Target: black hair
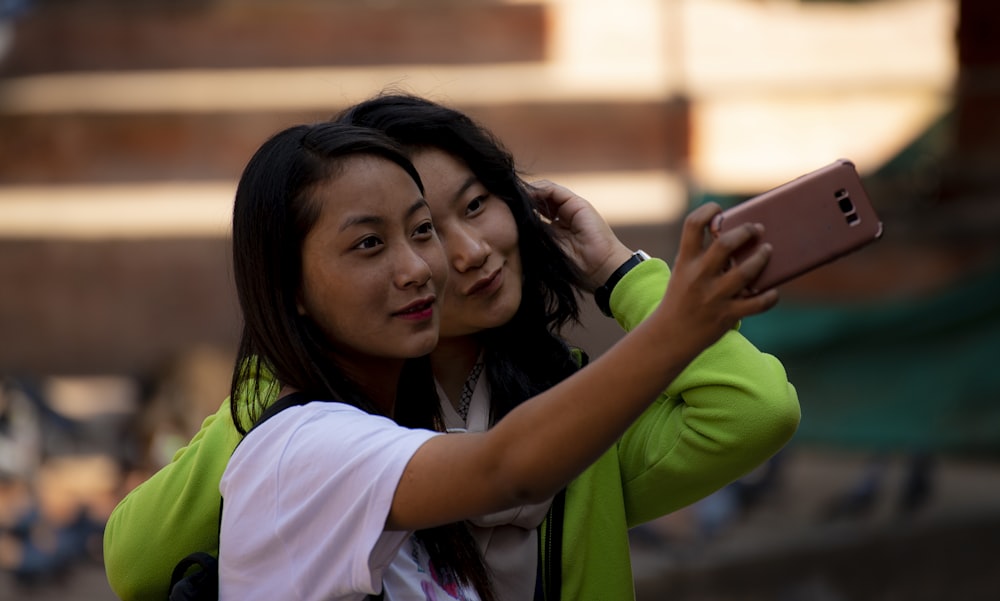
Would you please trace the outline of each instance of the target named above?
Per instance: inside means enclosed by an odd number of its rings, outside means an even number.
[[[245,435],[273,398],[272,390],[261,390],[258,375],[269,371],[277,382],[297,389],[318,400],[337,400],[376,415],[379,411],[367,396],[329,357],[329,345],[315,323],[298,312],[297,295],[302,281],[302,243],[320,215],[320,206],[314,199],[315,188],[339,174],[347,159],[359,156],[376,156],[403,167],[423,193],[421,178],[399,145],[379,131],[341,123],[327,122],[290,127],[272,136],[256,152],[245,167],[237,187],[232,226],[233,264],[237,295],[245,319],[230,389],[231,398],[243,401],[231,403],[232,418],[239,432]],[[457,581],[474,585],[484,600],[493,600],[488,573],[477,546],[462,523],[423,530],[416,533],[436,564],[453,573]],[[397,422],[405,426],[441,430],[440,406],[427,356],[407,361],[400,377],[399,392]]]
[[[508,323],[476,334],[483,343],[486,375],[491,399],[491,418],[494,423],[520,403],[555,385],[575,371],[578,366],[560,332],[565,325],[579,320],[579,291],[584,279],[540,217],[511,155],[489,130],[464,113],[420,97],[403,94],[385,94],[364,101],[347,109],[336,117],[338,121],[378,129],[412,151],[430,148],[441,150],[466,164],[482,185],[508,205],[516,221],[523,274],[522,299],[518,311]]]

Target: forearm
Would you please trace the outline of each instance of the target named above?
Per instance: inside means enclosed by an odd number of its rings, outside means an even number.
[[[771,249],[765,245],[755,251],[753,267],[749,261],[725,271],[721,262],[729,259],[719,249],[738,248],[745,243],[737,239],[715,242],[708,253],[702,254],[699,221],[718,208],[707,206],[692,213],[686,221],[676,271],[672,276],[663,261],[649,260],[640,263],[622,278],[619,284],[645,282],[643,294],[625,294],[625,287],[612,291],[612,311],[631,332],[594,363],[549,392],[566,394],[553,407],[553,415],[528,415],[538,429],[549,419],[554,419],[557,436],[519,447],[528,461],[554,454],[585,453],[593,461],[603,448],[587,449],[583,443],[591,436],[602,445],[618,437],[659,393],[681,390],[695,394],[722,388],[721,394],[710,395],[713,401],[721,397],[723,406],[739,396],[734,391],[749,391],[750,401],[778,398],[777,405],[792,411],[775,412],[766,406],[746,420],[748,409],[742,412],[747,423],[773,418],[772,435],[756,446],[753,428],[749,431],[724,418],[718,433],[702,434],[697,423],[688,423],[675,437],[690,439],[696,448],[704,442],[758,449],[773,449],[773,440],[787,441],[798,422],[798,405],[779,362],[755,349],[733,330],[741,317],[768,309],[778,299],[774,291],[749,298],[739,294],[765,263]],[[705,418],[717,419],[720,405],[706,402]],[[638,449],[648,449],[658,440],[654,437],[637,445]],[[742,231],[743,238],[761,230],[754,228]],[[705,366],[688,366],[698,356]],[[531,482],[540,482],[543,474],[535,473]],[[530,407],[525,411],[543,411],[548,407]],[[718,343],[728,335],[735,343]],[[575,470],[574,456],[566,463]],[[728,353],[721,361],[715,355]]]
[[[570,378],[516,408],[485,433],[439,436],[427,442],[415,454],[398,485],[389,524],[395,529],[420,529],[549,498],[606,451],[696,353],[696,344],[668,346],[654,344],[664,332],[663,324],[646,323]],[[459,480],[463,484],[450,495],[443,495],[440,487]]]
[[[753,224],[732,230],[704,246],[704,230],[720,208],[710,203],[694,211],[686,218],[678,258],[671,284],[656,307],[643,322],[591,364],[545,392],[520,405],[486,433],[478,435],[439,436],[429,441],[414,454],[404,473],[393,500],[389,524],[404,529],[417,529],[467,518],[548,497],[581,472],[615,442],[667,385],[698,355],[734,327],[739,318],[768,310],[778,299],[773,291],[746,298],[740,292],[761,272],[770,255],[770,245],[760,245],[745,261],[733,263],[732,252],[751,242],[762,231]]]
[[[542,402],[523,406],[523,410],[509,416],[516,418],[497,425],[496,431],[507,436],[500,444],[511,446],[509,470],[513,482],[520,476],[526,488],[544,483],[530,500],[546,498],[558,490],[607,450],[646,409],[668,382],[678,375],[692,357],[682,346],[672,347],[657,344],[660,334],[650,329],[644,333],[641,327],[596,359],[585,369],[537,398]],[[551,461],[539,461],[539,457],[549,457]]]
[[[734,329],[701,353],[670,384],[657,402],[644,413],[622,438],[619,448],[630,525],[635,525],[673,511],[707,495],[756,467],[779,450],[793,435],[800,418],[798,399],[781,363],[774,357],[760,351]],[[622,327],[628,330],[643,322],[657,306],[669,281],[669,268],[661,261],[646,261],[638,266],[622,280],[612,297],[614,315]]]

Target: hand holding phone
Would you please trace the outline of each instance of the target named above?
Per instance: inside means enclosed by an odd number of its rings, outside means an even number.
[[[743,223],[754,222],[763,224],[765,230],[758,243],[771,243],[773,251],[768,264],[748,290],[753,294],[778,286],[796,277],[863,247],[883,236],[883,226],[873,208],[853,163],[845,158],[832,163],[726,210],[716,216],[710,227],[712,234],[716,236]],[[738,261],[744,259],[753,249],[737,251],[734,258]]]

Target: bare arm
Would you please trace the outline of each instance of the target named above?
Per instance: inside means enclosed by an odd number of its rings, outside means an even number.
[[[420,529],[548,498],[608,449],[670,382],[702,351],[731,328],[740,318],[767,310],[777,302],[776,290],[746,298],[740,293],[764,267],[771,251],[765,244],[743,262],[727,269],[734,251],[758,237],[760,231],[748,225],[703,246],[705,228],[720,208],[712,203],[695,210],[686,219],[673,277],[661,304],[650,317],[589,366],[558,385],[518,407],[486,433],[438,436],[425,443],[412,458],[398,484],[387,524],[392,529]]]

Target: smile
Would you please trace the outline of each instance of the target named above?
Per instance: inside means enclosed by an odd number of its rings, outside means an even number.
[[[410,304],[401,310],[392,314],[394,316],[410,320],[420,320],[429,319],[433,314],[434,298],[430,297]]]
[[[496,291],[502,284],[502,268],[498,268],[488,276],[479,280],[465,292],[467,296],[480,295],[487,295]]]

